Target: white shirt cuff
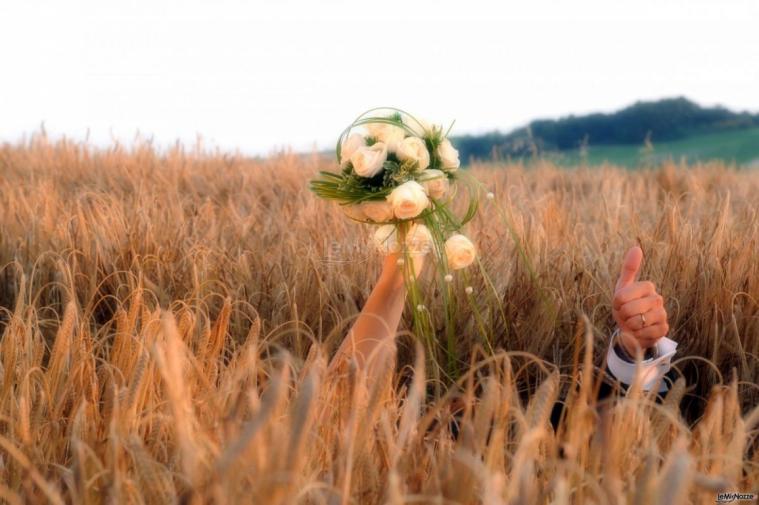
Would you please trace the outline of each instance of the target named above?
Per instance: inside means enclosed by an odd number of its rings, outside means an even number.
[[[662,337],[656,344],[656,357],[641,361],[639,364],[627,362],[617,355],[614,349],[614,340],[613,338],[607,354],[607,365],[612,374],[620,381],[628,385],[633,384],[636,371],[636,366],[640,366],[640,372],[642,376],[643,391],[648,391],[671,369],[671,358],[674,356],[678,343],[666,337]],[[665,392],[669,389],[666,381],[661,381],[659,392]]]

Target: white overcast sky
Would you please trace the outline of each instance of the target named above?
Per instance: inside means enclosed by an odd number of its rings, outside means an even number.
[[[363,109],[389,104],[441,123],[456,119],[454,133],[473,133],[519,126],[532,119],[593,111],[610,111],[638,100],[683,95],[704,104],[759,111],[759,0],[520,1],[339,1],[125,0],[69,1],[1,0],[0,11],[0,141],[14,141],[39,129],[42,122],[50,134],[89,139],[103,146],[115,138],[128,142],[139,131],[164,146],[178,139],[192,144],[199,133],[207,145],[264,154],[289,145],[298,150],[331,147],[339,132]]]

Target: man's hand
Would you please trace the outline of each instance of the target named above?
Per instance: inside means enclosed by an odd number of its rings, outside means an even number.
[[[620,330],[620,343],[631,356],[635,356],[636,349],[639,345],[642,349],[653,347],[659,339],[667,334],[669,330],[666,311],[664,307],[663,297],[657,293],[655,285],[649,281],[636,281],[643,257],[642,249],[636,246],[628,250],[625,256],[620,276],[616,284],[613,302],[613,316]]]

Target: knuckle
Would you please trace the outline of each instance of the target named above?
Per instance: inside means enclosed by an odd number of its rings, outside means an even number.
[[[625,302],[626,298],[626,292],[625,288],[623,288],[615,293],[614,298],[614,302],[618,304],[622,304]]]
[[[654,283],[650,281],[644,281],[644,283],[643,284],[645,289],[649,291],[656,291],[656,288]]]

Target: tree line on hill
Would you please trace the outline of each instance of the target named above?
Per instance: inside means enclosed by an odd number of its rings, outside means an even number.
[[[536,120],[509,133],[492,132],[480,135],[465,135],[452,138],[462,160],[519,157],[532,156],[546,152],[571,150],[594,145],[642,145],[646,143],[676,140],[700,134],[759,127],[759,115],[746,112],[735,112],[723,107],[703,107],[683,97],[648,102],[640,101],[619,111],[608,114],[600,113],[578,116],[572,115],[555,120]]]

